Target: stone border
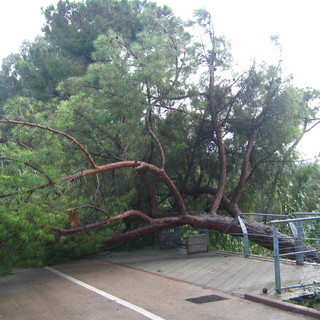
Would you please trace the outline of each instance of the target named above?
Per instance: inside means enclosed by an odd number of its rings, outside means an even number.
[[[313,317],[316,319],[320,319],[320,311],[313,309],[293,304],[281,301],[275,300],[265,297],[257,295],[249,294],[243,294],[244,299],[263,304],[272,307],[295,313]]]

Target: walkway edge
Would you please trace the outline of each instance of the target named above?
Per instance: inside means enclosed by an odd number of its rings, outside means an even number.
[[[313,309],[297,305],[291,304],[286,302],[275,300],[265,297],[257,295],[249,294],[243,294],[244,299],[263,304],[272,307],[292,312],[298,314],[307,315],[305,316],[313,317],[316,319],[320,319],[320,311]]]

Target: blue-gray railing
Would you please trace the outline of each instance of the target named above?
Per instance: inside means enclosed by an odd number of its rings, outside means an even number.
[[[225,230],[225,232],[230,228],[235,221],[238,221],[240,225],[242,232],[243,233],[231,233],[231,235],[238,236],[243,236],[243,240],[244,252],[245,257],[249,257],[250,255],[250,250],[249,235],[252,236],[258,236],[260,237],[271,238],[272,240],[273,236],[271,235],[264,235],[258,234],[248,233],[245,223],[241,217],[242,216],[255,216],[269,218],[289,218],[289,215],[277,214],[257,213],[239,213],[233,220],[230,224]]]
[[[273,239],[274,249],[274,259],[275,281],[275,291],[281,294],[281,290],[309,286],[319,283],[315,281],[309,284],[301,284],[289,287],[281,287],[281,280],[280,259],[295,255],[296,265],[304,265],[304,255],[307,253],[319,252],[319,250],[304,250],[304,245],[305,241],[318,241],[320,244],[320,236],[311,238],[304,235],[302,222],[312,222],[320,219],[320,212],[296,212],[291,215],[258,213],[242,213],[237,215],[225,230],[225,232],[237,221],[241,227],[242,233],[231,233],[231,235],[239,236],[243,237],[244,254],[245,258],[250,256],[250,249],[249,236],[259,236]],[[281,218],[281,220],[273,220],[269,222],[272,224],[273,231],[273,235],[265,235],[248,233],[245,222],[240,216],[257,216],[269,218]],[[295,241],[294,246],[294,252],[288,253],[280,254],[278,233],[277,228],[278,224],[287,224],[290,228]],[[300,218],[304,216],[313,216],[306,218]],[[289,219],[293,216],[298,217],[293,219]]]
[[[313,215],[313,217],[297,218],[293,219],[279,220],[275,220],[271,221],[273,232],[274,261],[275,283],[275,289],[276,293],[280,294],[282,290],[309,286],[319,283],[315,281],[311,283],[307,284],[301,284],[293,286],[287,287],[281,287],[281,277],[280,262],[280,258],[283,258],[295,255],[297,265],[304,265],[304,255],[308,253],[314,253],[320,251],[317,249],[309,250],[305,250],[305,240],[316,241],[320,242],[320,238],[306,238],[304,235],[302,222],[314,222],[320,219],[320,213],[296,213],[293,215],[298,216]],[[279,244],[279,240],[277,226],[281,224],[288,224],[292,231],[293,235],[295,239],[295,252],[287,253],[280,254]]]
[[[273,239],[274,255],[275,290],[277,293],[281,293],[281,290],[302,287],[308,286],[318,283],[313,281],[311,284],[301,284],[289,287],[281,287],[281,280],[280,259],[295,255],[296,265],[304,265],[304,255],[307,253],[319,252],[319,250],[304,250],[305,245],[305,241],[318,241],[320,244],[320,236],[311,238],[305,237],[302,223],[305,222],[320,221],[320,212],[296,212],[291,215],[258,213],[242,213],[238,214],[224,231],[226,233],[231,226],[237,221],[241,227],[242,233],[230,233],[231,235],[243,237],[244,254],[245,258],[250,256],[250,247],[249,236],[259,236]],[[240,216],[256,216],[266,218],[281,218],[281,220],[274,220],[270,221],[273,231],[273,235],[265,235],[248,233],[245,222]],[[277,227],[282,224],[287,224],[290,228],[295,241],[294,246],[294,252],[280,254],[278,231]],[[179,226],[175,230],[175,236],[180,246],[185,246],[181,238]],[[210,243],[210,230],[204,229],[202,231],[206,236],[208,245]],[[304,216],[308,216],[310,217],[300,218]],[[290,218],[293,216],[298,218]]]

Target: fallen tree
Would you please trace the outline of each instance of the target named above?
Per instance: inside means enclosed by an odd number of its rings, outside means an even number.
[[[52,132],[56,134],[61,135],[72,141],[86,156],[90,163],[92,168],[73,174],[57,181],[50,180],[48,184],[39,186],[25,192],[33,192],[37,189],[43,189],[60,182],[72,182],[90,175],[98,174],[107,171],[129,167],[135,170],[138,174],[143,176],[149,195],[149,210],[148,215],[138,210],[129,210],[91,224],[83,225],[77,217],[77,212],[81,207],[69,209],[68,216],[80,225],[68,229],[64,229],[53,226],[48,227],[61,235],[71,235],[77,233],[84,233],[91,230],[104,228],[116,222],[130,218],[138,224],[143,225],[135,229],[118,234],[104,240],[103,242],[107,244],[112,244],[122,242],[141,237],[147,234],[152,233],[179,226],[188,225],[198,229],[212,229],[222,233],[235,234],[241,234],[242,230],[240,224],[230,217],[222,216],[214,212],[212,213],[201,214],[187,211],[184,201],[179,190],[163,169],[142,161],[119,161],[100,166],[96,165],[90,154],[83,145],[71,136],[51,128],[32,123],[12,120],[0,120],[0,123],[8,123],[17,124],[34,127]],[[179,210],[178,212],[167,212],[163,213],[157,211],[156,194],[155,189],[148,174],[154,175],[167,186],[171,194],[174,198]],[[251,219],[245,219],[245,224],[249,235],[249,239],[262,246],[271,250],[273,249],[272,229],[270,227],[257,222]],[[279,233],[279,243],[280,253],[285,253],[294,252],[295,248],[295,239],[287,235]],[[238,207],[233,204],[224,194],[218,207],[222,207],[233,216],[237,216],[241,213]],[[188,191],[189,194],[202,193],[209,193],[216,195],[217,191],[209,188],[199,188],[198,190]],[[310,260],[320,262],[318,255],[313,253],[309,253],[305,256]],[[102,209],[95,207],[93,209],[103,211]],[[313,248],[306,246],[309,250]],[[1,196],[8,197],[11,195]],[[75,226],[74,222],[71,226]]]
[[[242,230],[235,217],[242,213],[240,207],[272,210],[276,206],[260,204],[278,201],[274,191],[290,179],[285,170],[294,170],[296,146],[306,132],[316,124],[314,102],[319,96],[317,92],[297,89],[281,78],[281,65],[257,67],[253,65],[248,72],[223,78],[225,68],[230,73],[227,43],[222,39],[215,37],[210,15],[199,9],[197,22],[208,39],[198,42],[186,33],[180,20],[147,15],[146,29],[133,43],[113,31],[95,41],[94,62],[84,76],[64,80],[59,86],[64,98],[57,103],[45,104],[25,98],[9,101],[1,118],[1,177],[3,185],[0,196],[3,211],[17,212],[26,207],[24,214],[26,225],[21,243],[17,244],[19,254],[35,229],[29,226],[35,225],[42,230],[33,241],[44,238],[45,245],[58,245],[70,239],[81,242],[77,236],[90,240],[94,231],[109,230],[98,234],[100,243],[109,244],[119,243],[178,226],[189,225],[195,228],[211,229],[222,233],[241,234]],[[273,249],[272,232],[270,227],[248,218],[244,218],[250,240],[268,249]],[[294,251],[294,238],[279,232],[280,252]],[[19,218],[10,219],[0,218],[0,229],[17,222]],[[4,236],[4,245],[14,237]],[[317,255],[309,254],[308,258],[318,261]],[[35,210],[40,211],[39,216],[33,215]]]

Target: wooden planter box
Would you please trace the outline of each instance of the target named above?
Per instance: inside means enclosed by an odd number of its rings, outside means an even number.
[[[205,234],[199,234],[201,235],[196,235],[188,236],[187,239],[187,253],[190,254],[203,252],[207,252],[208,248]]]

